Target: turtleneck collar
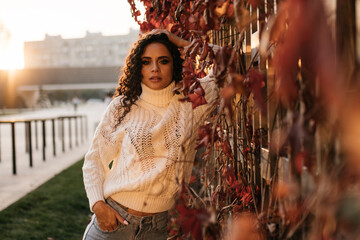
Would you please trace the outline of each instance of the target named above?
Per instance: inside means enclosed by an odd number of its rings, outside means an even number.
[[[169,103],[174,94],[173,95],[173,91],[172,91],[175,86],[175,82],[173,80],[166,88],[158,90],[154,90],[141,83],[142,91],[141,96],[140,94],[140,99],[144,100],[144,101],[156,106],[160,107],[164,107],[168,106]]]

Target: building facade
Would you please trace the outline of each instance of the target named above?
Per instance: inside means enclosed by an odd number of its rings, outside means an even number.
[[[139,31],[131,29],[128,35],[104,36],[100,33],[93,33],[87,32],[85,38],[63,39],[60,35],[54,36],[45,35],[45,39],[41,41],[24,42],[24,56],[25,64],[24,68],[68,68],[91,67],[123,66],[127,55],[134,42],[138,39]]]

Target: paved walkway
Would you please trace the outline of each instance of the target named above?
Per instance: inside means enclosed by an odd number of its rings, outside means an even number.
[[[29,157],[25,150],[25,128],[23,123],[16,124],[16,137],[17,175],[12,175],[12,156],[11,149],[10,126],[4,124],[0,126],[1,147],[0,178],[0,211],[4,209],[59,173],[81,159],[82,159],[88,148],[96,126],[102,115],[106,107],[105,103],[93,103],[89,104],[80,105],[76,113],[71,106],[56,108],[46,109],[30,112],[26,112],[9,116],[1,116],[0,120],[12,118],[38,118],[55,117],[63,115],[68,115],[79,114],[88,116],[88,138],[81,142],[79,138],[79,145],[76,146],[73,138],[72,150],[69,146],[69,139],[67,139],[65,152],[61,152],[61,141],[57,139],[56,143],[57,154],[54,158],[52,154],[51,133],[50,124],[46,125],[47,133],[46,161],[42,161],[42,152],[41,143],[42,143],[40,127],[38,128],[39,136],[39,146],[37,150],[33,141],[33,167],[29,167]],[[32,134],[34,137],[34,125]]]

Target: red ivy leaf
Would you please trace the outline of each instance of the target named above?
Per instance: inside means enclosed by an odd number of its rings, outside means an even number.
[[[233,167],[231,165],[224,167],[222,171],[223,178],[224,176],[229,186],[234,186],[234,185],[236,182],[237,181]]]
[[[198,140],[198,144],[196,148],[197,149],[198,149],[203,146],[207,146],[210,141],[211,143],[212,135],[212,124],[210,123],[204,125],[199,127],[198,132],[198,137],[197,142]],[[216,132],[214,134],[214,140],[215,142],[218,138],[218,136]]]
[[[298,173],[301,174],[302,174],[303,168],[303,166],[306,166],[309,171],[312,172],[311,164],[310,159],[309,153],[307,152],[302,152],[298,153],[295,159],[295,167]]]
[[[262,0],[247,0],[247,2],[253,7],[251,8],[255,8],[259,5],[263,4],[264,1]]]
[[[201,139],[195,149],[197,150],[198,149],[202,147],[206,147],[209,143],[210,141],[210,137],[211,136],[207,135],[202,138]]]
[[[234,6],[233,2],[230,2],[230,3],[228,7],[226,15],[228,18],[232,18],[234,14]]]
[[[231,59],[231,54],[233,49],[229,47],[225,46],[221,48],[220,49],[217,53],[216,52],[214,66],[213,68],[213,72],[216,78],[217,78],[218,84],[221,88],[223,86],[225,79],[227,70],[229,63],[230,57]]]
[[[195,183],[197,179],[196,176],[192,175],[189,182],[190,184]]]
[[[194,67],[192,62],[190,61],[192,60],[187,59],[184,64],[183,67],[183,77],[182,84],[183,82],[183,87],[181,91],[183,92],[185,96],[187,96],[190,90],[190,86],[196,81],[196,76],[194,72]]]
[[[264,75],[254,68],[249,70],[247,74],[244,82],[250,89],[254,96],[254,99],[256,104],[261,111],[262,115],[266,113],[266,108],[264,105],[264,103],[262,95],[262,88],[264,87],[265,83],[264,79]]]
[[[196,88],[195,88],[191,91],[193,92],[189,94],[188,101],[190,101],[192,104],[192,108],[194,109],[199,106],[206,104],[207,104],[206,100],[205,99],[205,93],[201,85],[202,84],[196,84]]]
[[[232,211],[233,213],[242,212],[243,208],[241,205],[234,205],[232,209]]]
[[[232,152],[230,144],[228,140],[226,140],[222,142],[222,149],[225,154],[228,158],[232,159]]]
[[[189,93],[188,102],[189,100],[192,104],[192,108],[194,109],[199,106],[203,105],[207,103],[204,96],[198,95],[194,93],[190,94]]]
[[[226,14],[227,12],[229,2],[227,1],[220,1],[222,2],[217,1],[217,5],[214,10],[214,12],[217,18],[219,18]]]
[[[176,205],[175,209],[179,212],[179,215],[178,220],[184,233],[186,234],[189,233],[197,240],[201,240],[203,239],[202,232],[203,225],[207,222],[210,217],[210,214],[204,208],[198,209],[194,209],[186,207],[184,204],[180,203],[181,204]]]
[[[243,149],[243,153],[246,158],[247,156],[247,154],[251,153],[251,151],[249,147],[247,145],[246,148]]]
[[[243,188],[240,194],[241,199],[239,200],[241,200],[244,207],[248,205],[251,201],[252,200],[252,196],[250,186],[245,186],[247,187]]]
[[[244,5],[244,1],[240,0],[234,0],[234,12],[236,23],[237,28],[240,33],[250,22],[250,12]]]

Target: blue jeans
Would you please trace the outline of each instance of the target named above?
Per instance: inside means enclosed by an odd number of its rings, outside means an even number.
[[[164,212],[150,216],[141,217],[129,214],[114,201],[110,198],[105,201],[118,212],[129,224],[127,226],[119,223],[118,227],[114,231],[106,232],[102,231],[98,226],[95,214],[92,216],[91,221],[88,225],[83,236],[83,240],[139,240],[162,240],[167,239],[167,234],[168,212]]]

